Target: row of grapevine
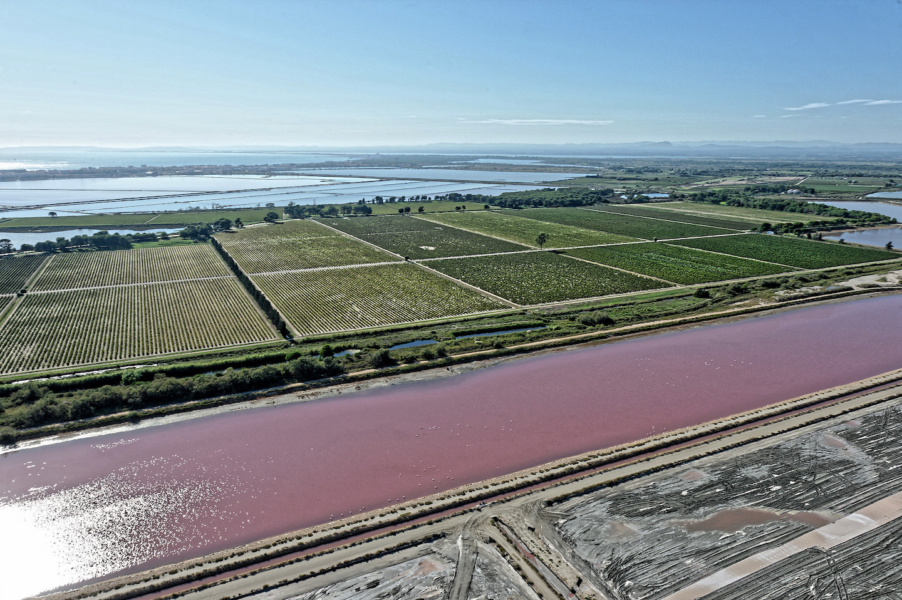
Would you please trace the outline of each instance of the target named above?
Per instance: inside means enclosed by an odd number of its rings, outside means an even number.
[[[316,271],[256,275],[252,278],[300,334],[305,335],[378,326],[500,309],[505,305],[409,264],[365,266]]]
[[[201,278],[230,276],[229,271],[207,244],[193,244],[94,252],[77,252],[54,255],[44,270],[32,286],[31,291],[61,290],[113,285],[146,283]]]
[[[607,265],[685,285],[748,277],[770,275],[794,269],[769,263],[695,250],[689,248],[661,243],[650,242],[638,244],[628,244],[566,250],[568,254],[601,264]]]
[[[676,221],[684,223],[702,225],[744,231],[755,228],[755,224],[748,221],[723,217],[700,215],[674,211],[646,205],[630,205],[617,204],[613,205],[596,205],[594,209],[606,212]]]
[[[541,209],[514,210],[500,212],[490,211],[475,211],[434,214],[414,217],[455,227],[537,248],[536,239],[542,232],[548,237],[544,248],[557,248],[596,245],[633,241],[635,238],[585,228],[578,223],[566,223],[540,222],[533,219],[525,219],[520,217]],[[553,211],[578,209],[542,209]]]
[[[537,304],[622,293],[666,287],[670,284],[547,252],[536,252],[429,261],[429,267],[516,303],[526,305]]]
[[[384,262],[398,260],[396,257],[310,221],[294,220],[283,223],[248,228],[238,231],[218,234],[216,238],[246,273],[255,273]]]
[[[824,242],[762,234],[741,234],[733,236],[681,240],[673,243],[684,246],[794,266],[806,269],[814,269],[899,258],[899,254],[876,249],[869,249]]]
[[[23,288],[28,279],[37,271],[46,259],[48,255],[40,254],[35,254],[17,257],[9,256],[0,258],[0,294],[12,294],[16,293]]]
[[[394,253],[416,260],[427,258],[461,256],[524,250],[526,246],[483,235],[406,216],[385,216],[379,217],[332,219],[327,224]]]
[[[671,222],[640,217],[617,214],[603,209],[563,208],[543,209],[516,210],[518,216],[547,223],[555,223],[584,228],[592,230],[647,240],[660,239],[669,239],[735,233],[735,230],[685,223]]]
[[[0,373],[11,373],[135,358],[145,356],[253,343],[273,340],[277,337],[233,278],[28,294],[0,328]]]

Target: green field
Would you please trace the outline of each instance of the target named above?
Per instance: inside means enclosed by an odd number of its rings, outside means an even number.
[[[396,264],[256,275],[252,279],[300,335],[306,335],[373,327],[501,309],[504,305],[411,264]]]
[[[463,229],[535,248],[537,235],[544,232],[548,238],[544,248],[557,248],[595,245],[633,241],[633,238],[575,227],[565,224],[553,223],[521,218],[520,214],[532,211],[515,211],[493,212],[495,211],[446,213],[419,217],[433,222]]]
[[[12,294],[17,292],[22,289],[27,281],[37,270],[43,263],[46,259],[48,255],[40,254],[35,254],[16,257],[11,256],[7,256],[0,258],[0,294]]]
[[[860,248],[828,242],[820,242],[802,239],[760,234],[741,234],[732,236],[675,241],[674,244],[787,265],[808,269],[822,268],[898,258],[898,254],[881,250]]]
[[[559,255],[549,252],[535,252],[431,261],[427,263],[430,267],[484,290],[522,305],[528,305],[601,296],[665,287],[669,284]]]
[[[403,209],[410,208],[410,215],[419,214],[419,208],[422,207],[424,212],[428,213],[441,212],[455,212],[459,207],[463,206],[467,209],[471,210],[478,209],[483,210],[484,204],[467,203],[463,201],[456,202],[448,201],[431,201],[429,202],[401,202],[380,204],[367,204],[373,210],[372,215],[398,215],[398,208]]]
[[[459,256],[525,250],[525,246],[430,222],[405,216],[374,217],[341,219],[329,219],[322,221],[327,225],[348,233],[387,250],[412,259]]]
[[[889,178],[875,177],[867,177],[851,176],[849,177],[809,177],[801,186],[806,187],[814,188],[816,193],[823,194],[839,193],[865,195],[883,189]]]
[[[32,287],[33,291],[59,290],[103,286],[171,281],[179,280],[231,276],[230,271],[209,244],[192,244],[163,247],[136,248],[127,250],[65,253],[53,255]]]
[[[146,224],[157,227],[175,227],[193,224],[213,223],[218,220],[224,218],[233,221],[240,218],[245,225],[262,222],[269,212],[275,212],[282,218],[282,207],[270,208],[235,209],[219,210],[173,212],[161,213]]]
[[[0,374],[140,358],[148,356],[278,340],[276,335],[235,279],[231,278],[149,285],[28,294],[0,327]]]
[[[677,221],[685,223],[743,231],[751,229],[754,225],[746,221],[721,217],[692,214],[663,210],[647,205],[621,205],[597,205],[593,207],[597,210],[602,210],[621,214]]]
[[[133,214],[128,214],[71,216],[14,218],[3,222],[3,229],[47,229],[51,231],[55,229],[100,228],[130,228],[140,226],[143,230],[145,223],[159,215],[154,213]]]
[[[626,236],[634,240],[638,238],[646,240],[659,239],[667,239],[735,233],[732,230],[622,215],[608,211],[578,208],[542,208],[510,211],[528,219],[577,227]]]
[[[292,220],[282,223],[257,226],[231,232],[219,233],[216,238],[246,273],[255,273],[384,262],[400,260],[396,257],[309,220]]]
[[[222,218],[233,220],[240,217],[244,224],[261,222],[267,213],[272,211],[282,215],[282,208],[246,209],[198,211],[181,211],[161,213],[136,213],[71,216],[14,218],[3,222],[4,229],[38,229],[52,231],[56,229],[97,228],[103,229],[134,228],[151,231],[157,228],[175,228],[195,224],[212,223]]]
[[[810,214],[756,209],[704,203],[688,202],[669,202],[665,203],[655,204],[655,208],[663,210],[692,214],[721,216],[746,220],[756,225],[766,222],[775,223],[798,222],[805,222],[813,220],[824,221],[836,220],[836,217],[825,216]]]
[[[650,242],[651,243],[629,244],[568,250],[567,254],[575,256],[601,264],[615,267],[685,285],[704,283],[739,278],[769,275],[784,272],[791,269],[777,265],[725,255],[704,252],[679,246]]]

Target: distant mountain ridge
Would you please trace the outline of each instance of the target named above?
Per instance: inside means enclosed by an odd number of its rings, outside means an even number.
[[[211,153],[221,154],[236,153],[268,153],[372,154],[376,153],[544,156],[652,157],[723,158],[864,158],[876,156],[902,158],[902,143],[839,143],[822,140],[800,141],[698,141],[694,142],[644,141],[628,143],[531,144],[513,143],[439,143],[420,145],[394,145],[330,147],[316,146],[259,146],[203,147],[165,146],[134,148],[108,148],[93,146],[31,146],[0,148],[0,154],[18,151],[41,152],[136,152]]]

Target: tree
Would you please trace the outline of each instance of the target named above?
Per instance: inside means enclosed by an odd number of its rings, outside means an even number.
[[[245,227],[240,217],[239,217],[237,218],[236,218],[234,223],[235,227],[240,229]]]
[[[275,212],[268,212],[264,218],[264,222],[272,223],[278,219],[279,215]]]
[[[53,211],[50,211],[49,214],[49,216],[53,218],[57,217],[57,213]]]
[[[893,243],[894,242],[890,241],[885,245],[885,249],[888,250],[893,250]],[[2,244],[3,240],[0,240],[0,244]]]
[[[538,235],[536,239],[536,244],[540,246],[540,249],[542,249],[544,245],[548,240],[548,235],[543,232]]]
[[[214,229],[218,231],[225,231],[231,229],[232,225],[232,221],[226,218],[222,218],[214,222]]]
[[[14,247],[10,239],[0,239],[0,254],[10,253],[13,251]]]
[[[425,212],[425,210],[423,206],[419,206],[418,208],[418,212],[421,213]]]

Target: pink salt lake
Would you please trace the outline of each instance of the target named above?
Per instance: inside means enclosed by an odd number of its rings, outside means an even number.
[[[524,359],[446,379],[400,385],[312,402],[244,411],[0,454],[0,530],[17,540],[0,560],[9,591],[0,598],[17,598],[49,589],[180,560],[588,451],[745,411],[902,367],[902,296],[891,296],[816,307]],[[29,576],[27,565],[42,562],[41,574]]]

